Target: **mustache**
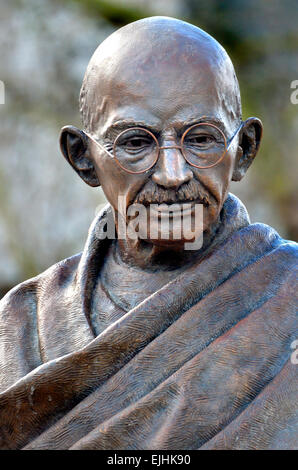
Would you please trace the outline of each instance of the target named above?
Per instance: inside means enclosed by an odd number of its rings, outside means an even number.
[[[148,181],[136,197],[134,203],[146,205],[153,203],[162,204],[162,203],[171,204],[182,202],[196,201],[203,204],[205,206],[209,206],[212,198],[209,192],[197,181],[194,179],[181,185],[177,190],[173,189],[168,189],[158,185],[151,180]]]

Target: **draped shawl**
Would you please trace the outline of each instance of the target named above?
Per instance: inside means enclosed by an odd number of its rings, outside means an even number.
[[[201,259],[95,336],[91,313],[94,288],[110,241],[102,236],[110,209],[106,208],[92,224],[83,253],[62,261],[38,276],[19,285],[3,298],[0,305],[0,449],[292,449],[297,448],[297,366],[293,360],[292,342],[297,338],[297,244],[282,239],[271,227],[261,224],[250,224],[246,210],[238,199],[230,194],[222,209],[220,229],[212,245]]]

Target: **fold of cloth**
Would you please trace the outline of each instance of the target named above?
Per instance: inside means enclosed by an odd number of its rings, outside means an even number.
[[[16,377],[0,395],[0,448],[53,449],[165,449],[232,448],[293,448],[297,431],[295,395],[297,388],[297,366],[290,362],[292,340],[297,339],[297,292],[296,274],[297,245],[280,238],[274,230],[262,224],[250,225],[243,205],[231,194],[224,206],[221,228],[212,247],[201,260],[125,314],[95,338],[90,314],[94,287],[108,241],[99,239],[108,215],[107,210],[93,223],[83,255],[63,262],[16,290],[0,303],[0,311],[5,319],[16,317],[25,295],[27,316],[18,321],[14,335],[24,340],[24,331],[30,327],[31,341],[26,351],[27,363],[21,358],[21,343],[19,338],[17,356],[13,359],[13,347],[5,353],[11,364],[16,361]]]

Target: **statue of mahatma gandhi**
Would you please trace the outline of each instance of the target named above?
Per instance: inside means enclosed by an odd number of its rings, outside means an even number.
[[[1,449],[297,449],[297,367],[291,359],[293,341],[297,339],[297,287],[295,283],[297,244],[282,239],[270,226],[250,223],[246,209],[240,201],[228,191],[230,181],[240,181],[258,152],[263,126],[257,117],[242,121],[239,89],[233,66],[227,54],[217,41],[195,26],[172,18],[154,17],[129,24],[108,37],[96,50],[88,66],[79,98],[84,130],[68,125],[61,130],[61,147],[63,155],[82,179],[91,187],[101,186],[109,203],[92,224],[83,252],[55,265],[40,275],[19,285],[4,297],[0,304],[1,325],[0,336],[0,439]],[[130,225],[130,236],[119,236],[120,226]],[[115,237],[107,236],[110,225],[114,221]],[[176,230],[178,222],[182,228],[179,235]],[[139,212],[128,211],[139,206]]]

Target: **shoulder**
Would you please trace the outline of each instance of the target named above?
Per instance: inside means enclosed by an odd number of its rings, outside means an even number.
[[[257,241],[264,238],[269,241],[272,249],[277,249],[294,257],[297,258],[298,254],[298,244],[294,241],[289,240],[282,238],[274,228],[266,224],[262,223],[254,223],[249,225],[245,228],[256,233],[254,242],[259,242]]]
[[[52,285],[58,286],[68,282],[74,276],[82,254],[78,254],[61,261],[55,264],[37,276],[23,282],[11,289],[0,301],[0,317],[3,321],[6,316],[12,312],[18,311],[20,316],[24,316],[26,309],[26,305],[33,312],[35,309],[38,302],[39,294],[46,288]],[[50,296],[52,291],[47,289]]]
[[[298,262],[298,245],[296,242],[282,238],[272,227],[264,224],[253,224],[252,227],[255,227],[266,234],[265,236],[271,239],[271,245],[269,251],[264,253],[264,258],[274,257],[277,266],[278,265],[278,276],[281,282],[287,285],[296,296],[297,284]]]
[[[50,303],[59,293],[58,285],[62,285],[74,276],[80,259],[80,254],[59,262],[39,275],[18,285],[5,295],[0,302],[0,390],[4,390],[43,362],[40,349],[39,332],[39,313],[41,306],[43,297],[48,299]]]
[[[298,251],[298,245],[296,242],[282,238],[274,228],[262,223],[253,223],[242,229],[237,234],[245,240],[244,249],[255,254],[252,261],[257,263],[261,271],[266,278],[271,276],[275,277],[277,284],[288,290],[296,297],[295,290],[297,289]]]
[[[298,250],[298,245],[296,242],[289,240],[284,239],[280,237],[277,245],[275,249],[279,254],[280,255],[280,259],[284,266],[286,272],[290,271],[293,272],[297,273]]]

